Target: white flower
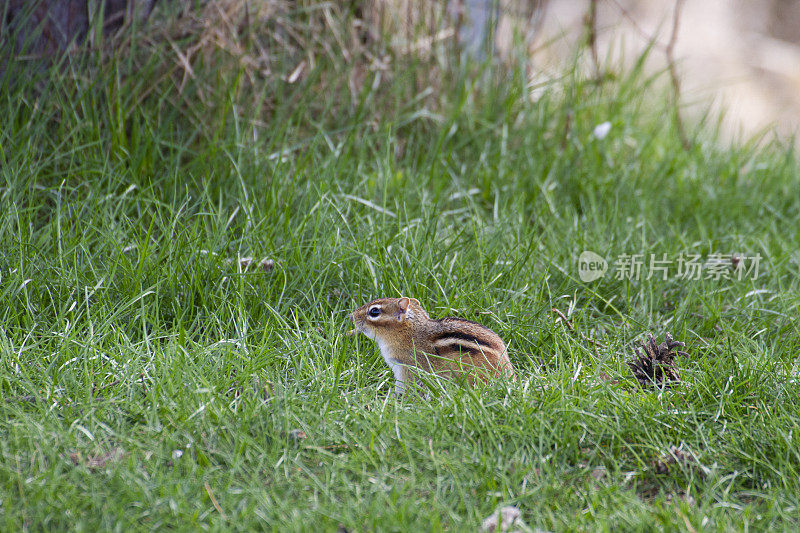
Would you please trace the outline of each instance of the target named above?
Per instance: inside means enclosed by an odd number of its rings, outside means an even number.
[[[592,133],[593,137],[599,140],[603,139],[607,136],[611,129],[611,123],[607,121],[595,126]]]

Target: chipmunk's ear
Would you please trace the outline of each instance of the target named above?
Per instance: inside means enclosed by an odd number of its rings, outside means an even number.
[[[399,321],[403,321],[406,317],[412,300],[407,297],[401,297],[398,303],[399,311],[397,319]]]

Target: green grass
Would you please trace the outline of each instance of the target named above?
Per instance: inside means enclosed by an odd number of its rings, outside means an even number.
[[[415,99],[424,64],[366,86],[353,104],[340,93],[314,90],[340,67],[323,64],[297,85],[249,84],[209,64],[181,91],[153,66],[129,77],[121,60],[84,76],[72,69],[7,77],[0,91],[0,408],[0,518],[4,530],[268,529],[287,530],[472,531],[500,505],[517,505],[527,526],[553,530],[795,530],[800,520],[800,388],[797,377],[800,246],[800,167],[794,154],[778,145],[723,147],[704,129],[684,152],[665,106],[644,89],[653,81],[636,72],[601,86],[568,76],[533,103],[518,75],[496,84],[453,79]],[[476,390],[436,383],[425,397],[393,398],[391,373],[370,341],[348,335],[346,312],[375,297],[402,295],[417,297],[433,316],[458,315],[490,325],[507,341],[520,381]],[[577,256],[588,248],[612,261],[620,254],[761,254],[760,275],[756,280],[617,280],[612,272],[592,284],[578,280]],[[687,343],[680,387],[662,392],[640,390],[625,366],[633,341],[668,332]],[[673,444],[692,451],[700,465],[679,464],[660,474],[653,465]],[[273,271],[239,268],[239,255],[274,259]],[[591,139],[592,128],[605,120],[613,124],[605,140]],[[553,306],[569,314],[574,333],[554,319]],[[190,95],[210,88],[208,108]],[[267,94],[276,97],[268,110],[255,106]]]

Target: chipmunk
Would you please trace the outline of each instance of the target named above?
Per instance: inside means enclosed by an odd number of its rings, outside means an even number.
[[[515,379],[514,370],[507,354],[503,340],[492,330],[478,323],[454,317],[431,319],[421,306],[419,301],[411,297],[377,299],[359,308],[349,315],[358,330],[377,343],[384,359],[394,373],[395,379],[395,393],[400,397],[405,391],[406,383],[414,379],[415,368],[453,379],[465,378],[469,385],[474,384],[476,378],[483,380],[488,376],[495,377],[505,376],[510,379]]]

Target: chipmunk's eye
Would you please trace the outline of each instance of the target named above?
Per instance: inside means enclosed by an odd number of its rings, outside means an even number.
[[[381,313],[381,309],[378,307],[371,307],[373,308],[369,309],[368,314],[371,317],[378,317]]]

